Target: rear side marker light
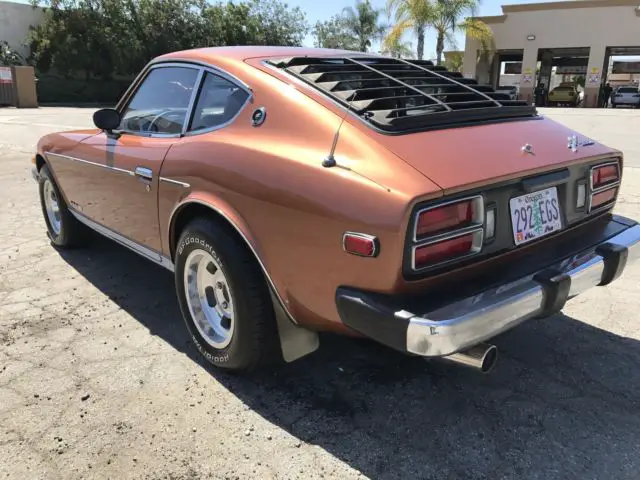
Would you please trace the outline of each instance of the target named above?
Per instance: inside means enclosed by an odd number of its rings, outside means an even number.
[[[481,225],[484,220],[484,215],[483,200],[481,196],[471,198],[447,203],[443,205],[428,208],[418,212],[416,219],[414,231],[414,241],[449,230],[459,229],[474,225]]]
[[[617,186],[612,188],[607,189],[597,193],[592,196],[591,205],[591,210],[598,208],[612,202],[616,198],[618,190]]]
[[[448,261],[454,260],[474,254],[480,251],[482,246],[483,234],[482,229],[477,231],[442,240],[437,241],[425,245],[414,247],[413,258],[413,266],[414,270],[420,269]]]
[[[379,244],[376,237],[367,234],[352,232],[346,232],[343,236],[343,248],[345,252],[355,255],[365,257],[376,257],[379,251]]]

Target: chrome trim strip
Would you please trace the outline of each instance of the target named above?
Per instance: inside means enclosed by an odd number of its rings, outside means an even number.
[[[200,68],[197,76],[191,96],[187,107],[185,119],[181,132],[181,134],[183,137],[186,133],[193,119],[194,109],[195,103],[200,94],[203,84],[204,73],[204,69]]]
[[[44,153],[45,157],[54,156],[60,158],[98,167],[112,171],[129,175],[130,176],[135,176],[135,172],[107,165],[93,162],[70,156],[46,151]]]
[[[410,317],[406,335],[406,346],[408,352],[427,357],[450,355],[487,340],[543,312],[545,294],[542,286],[534,279],[534,275],[529,275],[514,281],[461,300],[431,312],[415,314],[410,312],[402,312],[405,317]],[[571,278],[571,285],[568,299],[572,298],[601,283],[605,265],[603,257],[595,253],[596,246],[583,253],[564,259],[553,267]],[[640,259],[640,225],[635,225],[600,244],[613,244],[627,247],[627,266]]]
[[[473,220],[473,226],[476,227],[483,226],[485,217],[484,208],[484,199],[482,195],[473,196],[447,201],[429,206],[421,209],[416,212],[413,223],[413,242],[420,242],[431,239],[429,236],[419,239],[417,236],[417,229],[419,217],[422,213],[449,205],[471,201],[479,203],[479,207],[475,213],[475,217]]]
[[[76,219],[88,227],[100,234],[124,246],[147,259],[152,261],[160,265],[173,272],[174,268],[173,262],[165,256],[154,250],[144,246],[90,219],[69,206],[69,210]]]
[[[351,231],[347,231],[343,233],[342,242],[342,247],[345,252],[353,255],[360,256],[367,258],[372,258],[377,256],[379,252],[379,243],[377,237],[372,235],[356,232]],[[345,240],[347,235],[354,237],[357,237],[372,241],[374,245],[374,249],[372,255],[368,256],[360,255],[353,252],[347,251],[345,244]]]
[[[165,177],[159,177],[159,181],[163,182],[180,186],[186,188],[190,188],[190,184],[185,182],[180,181]]]
[[[222,210],[207,203],[197,200],[188,200],[176,205],[170,215],[169,223],[170,227],[170,232],[173,227],[173,222],[176,212],[191,203],[205,206],[211,209],[223,217],[238,233],[252,252],[259,264],[272,290],[279,302],[288,318],[295,324],[297,325],[298,323],[289,310],[287,305],[284,301],[269,274],[269,272],[254,248],[242,231],[231,220]]]

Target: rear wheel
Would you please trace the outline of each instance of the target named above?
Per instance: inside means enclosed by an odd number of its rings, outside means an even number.
[[[44,218],[47,228],[47,233],[51,241],[55,246],[63,248],[74,247],[79,246],[86,242],[87,236],[87,228],[76,219],[71,213],[47,165],[44,165],[39,172],[39,188],[40,200]]]
[[[207,360],[218,367],[233,371],[250,371],[267,364],[273,363],[281,358],[276,322],[269,292],[263,276],[252,255],[225,227],[210,219],[200,218],[188,223],[181,236],[176,250],[175,265],[175,276],[178,299],[185,322],[196,347]]]

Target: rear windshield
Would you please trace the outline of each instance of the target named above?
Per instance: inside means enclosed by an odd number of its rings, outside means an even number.
[[[638,92],[638,88],[630,87],[623,87],[618,89],[618,93],[636,93]]]
[[[501,86],[497,88],[499,89],[497,90],[515,91],[517,90],[517,87],[513,86]]]
[[[559,91],[572,91],[575,89],[572,87],[558,87],[554,90]]]

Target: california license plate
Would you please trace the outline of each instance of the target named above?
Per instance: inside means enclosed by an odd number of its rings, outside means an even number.
[[[514,240],[516,245],[520,245],[562,229],[561,213],[557,195],[557,188],[554,187],[510,199],[510,207]]]

